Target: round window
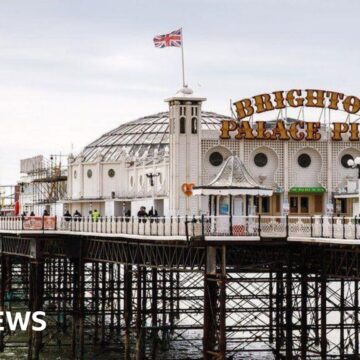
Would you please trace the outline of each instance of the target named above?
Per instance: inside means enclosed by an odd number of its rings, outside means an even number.
[[[254,162],[256,166],[261,167],[263,167],[267,165],[268,161],[267,155],[263,153],[257,153],[254,158]]]
[[[311,158],[308,154],[304,153],[300,155],[299,154],[298,161],[299,166],[303,167],[304,168],[309,167],[311,163]]]
[[[352,167],[348,165],[348,161],[351,160],[353,160],[353,156],[350,155],[350,154],[346,154],[342,156],[341,161],[342,166],[346,168],[350,168]]]
[[[223,157],[221,153],[217,152],[212,152],[209,158],[210,163],[214,166],[218,166],[222,164],[223,160]]]
[[[74,174],[74,179],[78,178],[77,177],[77,171],[75,169]]]
[[[87,177],[90,178],[92,177],[92,171],[93,170],[89,169],[87,171]]]
[[[113,177],[115,176],[115,170],[113,169],[109,169],[108,172],[108,176],[112,178]]]

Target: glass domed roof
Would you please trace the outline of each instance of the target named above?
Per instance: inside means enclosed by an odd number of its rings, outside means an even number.
[[[169,112],[162,112],[160,113],[144,117],[138,119],[121,125],[115,129],[106,133],[96,140],[84,148],[78,157],[82,157],[82,161],[90,162],[101,156],[103,161],[116,161],[122,158],[131,159],[144,159],[158,157],[163,159],[168,152],[169,144]],[[219,129],[221,120],[230,119],[230,117],[210,112],[202,111],[202,130],[214,130]]]

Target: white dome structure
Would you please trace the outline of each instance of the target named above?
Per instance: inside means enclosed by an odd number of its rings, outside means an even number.
[[[147,157],[153,157],[154,152],[158,151],[158,156],[164,155],[169,145],[169,112],[163,112],[147,116],[125,123],[114,129],[104,134],[99,138],[86,146],[77,158],[82,157],[82,161],[87,162],[93,161],[100,155],[104,161],[110,162],[119,160],[126,156],[136,156],[140,157],[147,152]],[[205,112],[203,111],[201,115],[201,124],[203,130],[216,130],[220,128],[221,120],[225,119],[229,119],[229,117],[211,112]]]
[[[135,215],[140,206],[146,206],[148,210],[153,205],[161,215],[169,214],[170,181],[170,158],[174,158],[170,150],[170,124],[171,112],[167,111],[147,116],[125,123],[114,129],[104,134],[88,145],[75,157],[69,158],[68,181],[68,197],[65,201],[65,206],[72,212],[77,210],[86,216],[90,210],[97,209],[105,216],[119,216],[129,212]],[[200,110],[199,115],[197,108],[196,113],[201,125],[196,134],[190,136],[197,141],[194,148],[198,148],[201,140],[200,135],[202,131],[212,131],[218,132],[222,121],[230,117]],[[180,102],[185,98],[186,102],[193,103],[198,99],[193,96],[190,88],[180,90],[172,99]],[[186,160],[180,158],[181,163]],[[194,116],[190,119],[194,121]]]

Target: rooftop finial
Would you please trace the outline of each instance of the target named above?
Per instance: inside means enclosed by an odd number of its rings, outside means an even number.
[[[187,86],[189,85],[184,85],[181,89],[177,91],[177,94],[190,95],[194,94],[193,93],[193,90],[192,89]]]

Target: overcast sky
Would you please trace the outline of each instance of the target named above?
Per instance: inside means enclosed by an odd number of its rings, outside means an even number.
[[[14,183],[19,177],[19,159],[41,154],[68,154],[73,147],[75,153],[103,133],[125,122],[144,115],[167,110],[163,99],[175,93],[181,85],[181,65],[180,48],[157,49],[153,46],[152,37],[183,27],[186,75],[190,87],[209,100],[204,104],[204,109],[229,115],[229,99],[237,100],[264,92],[294,88],[321,88],[340,91],[354,95],[360,95],[359,83],[360,77],[359,23],[360,1],[302,0],[183,0],[179,1],[65,0],[0,0],[0,184]]]

